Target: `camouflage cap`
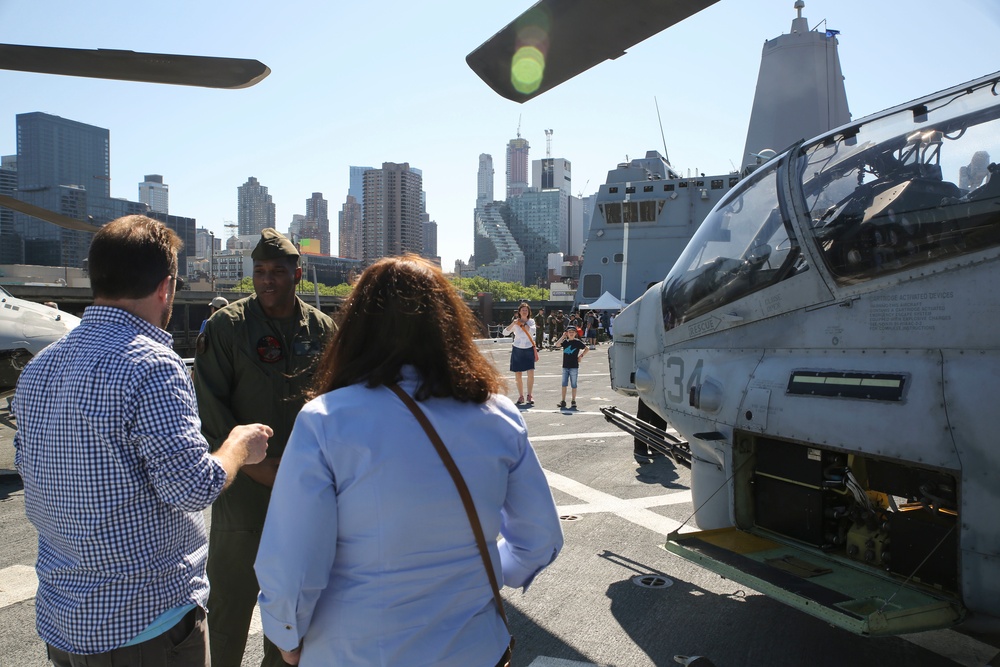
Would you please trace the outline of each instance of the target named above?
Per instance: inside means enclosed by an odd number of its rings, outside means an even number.
[[[291,242],[276,230],[272,228],[264,228],[261,233],[261,238],[257,245],[251,253],[251,258],[255,260],[262,260],[279,259],[287,257],[299,258],[299,252]]]

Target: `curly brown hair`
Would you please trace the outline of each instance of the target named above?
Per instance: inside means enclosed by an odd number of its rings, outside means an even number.
[[[380,259],[363,272],[338,317],[338,328],[319,363],[310,397],[363,381],[370,387],[393,384],[400,379],[403,364],[418,368],[422,381],[415,395],[418,401],[433,396],[480,403],[504,389],[504,379],[479,350],[473,340],[476,323],[471,311],[437,266],[415,254]]]

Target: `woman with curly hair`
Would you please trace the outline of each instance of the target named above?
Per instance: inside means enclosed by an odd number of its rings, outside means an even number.
[[[288,663],[306,665],[418,665],[492,667],[508,655],[509,636],[458,490],[416,414],[422,410],[464,479],[481,526],[490,567],[501,585],[524,588],[555,558],[562,546],[562,534],[553,499],[517,408],[502,392],[502,378],[475,346],[473,314],[437,267],[414,255],[379,260],[363,273],[341,313],[339,327],[320,362],[311,399],[300,412],[279,469],[256,563],[263,628]],[[406,406],[407,399],[416,399],[416,413]]]

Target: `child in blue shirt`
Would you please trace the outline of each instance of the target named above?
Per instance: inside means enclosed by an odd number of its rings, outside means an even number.
[[[572,396],[571,409],[577,409],[576,397],[577,391],[579,363],[588,351],[587,346],[577,338],[578,330],[573,326],[569,326],[555,345],[562,348],[563,353],[562,366],[562,399],[559,404],[558,408],[566,408],[566,393],[568,384],[572,386]]]

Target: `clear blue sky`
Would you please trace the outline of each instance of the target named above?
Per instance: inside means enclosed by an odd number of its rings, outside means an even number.
[[[0,72],[0,154],[15,154],[15,114],[40,111],[110,129],[112,196],[137,199],[137,185],[148,172],[162,174],[170,189],[170,209],[222,235],[225,222],[237,219],[236,188],[252,175],[269,188],[276,204],[278,229],[286,232],[293,213],[305,213],[305,200],[316,190],[328,199],[335,250],[337,217],[348,189],[348,166],[406,162],[423,170],[428,213],[439,224],[439,251],[446,271],[471,254],[478,154],[493,154],[498,197],[503,194],[505,145],[521,123],[521,134],[530,141],[532,159],[545,157],[545,128],[553,129],[553,156],[572,160],[574,192],[593,193],[616,163],[662,146],[653,97],[659,102],[670,158],[676,169],[726,173],[741,155],[763,41],[788,31],[794,17],[793,0],[725,0],[522,106],[497,96],[464,64],[466,55],[530,5],[530,1],[437,0],[330,3],[179,0],[168,3],[61,0],[0,0],[0,42],[256,58],[269,66],[273,74],[252,89],[229,91]],[[994,47],[1000,22],[1000,2],[990,0],[807,0],[804,13],[813,27],[826,18],[828,27],[840,30],[840,54],[851,111],[855,118],[1000,69]]]

